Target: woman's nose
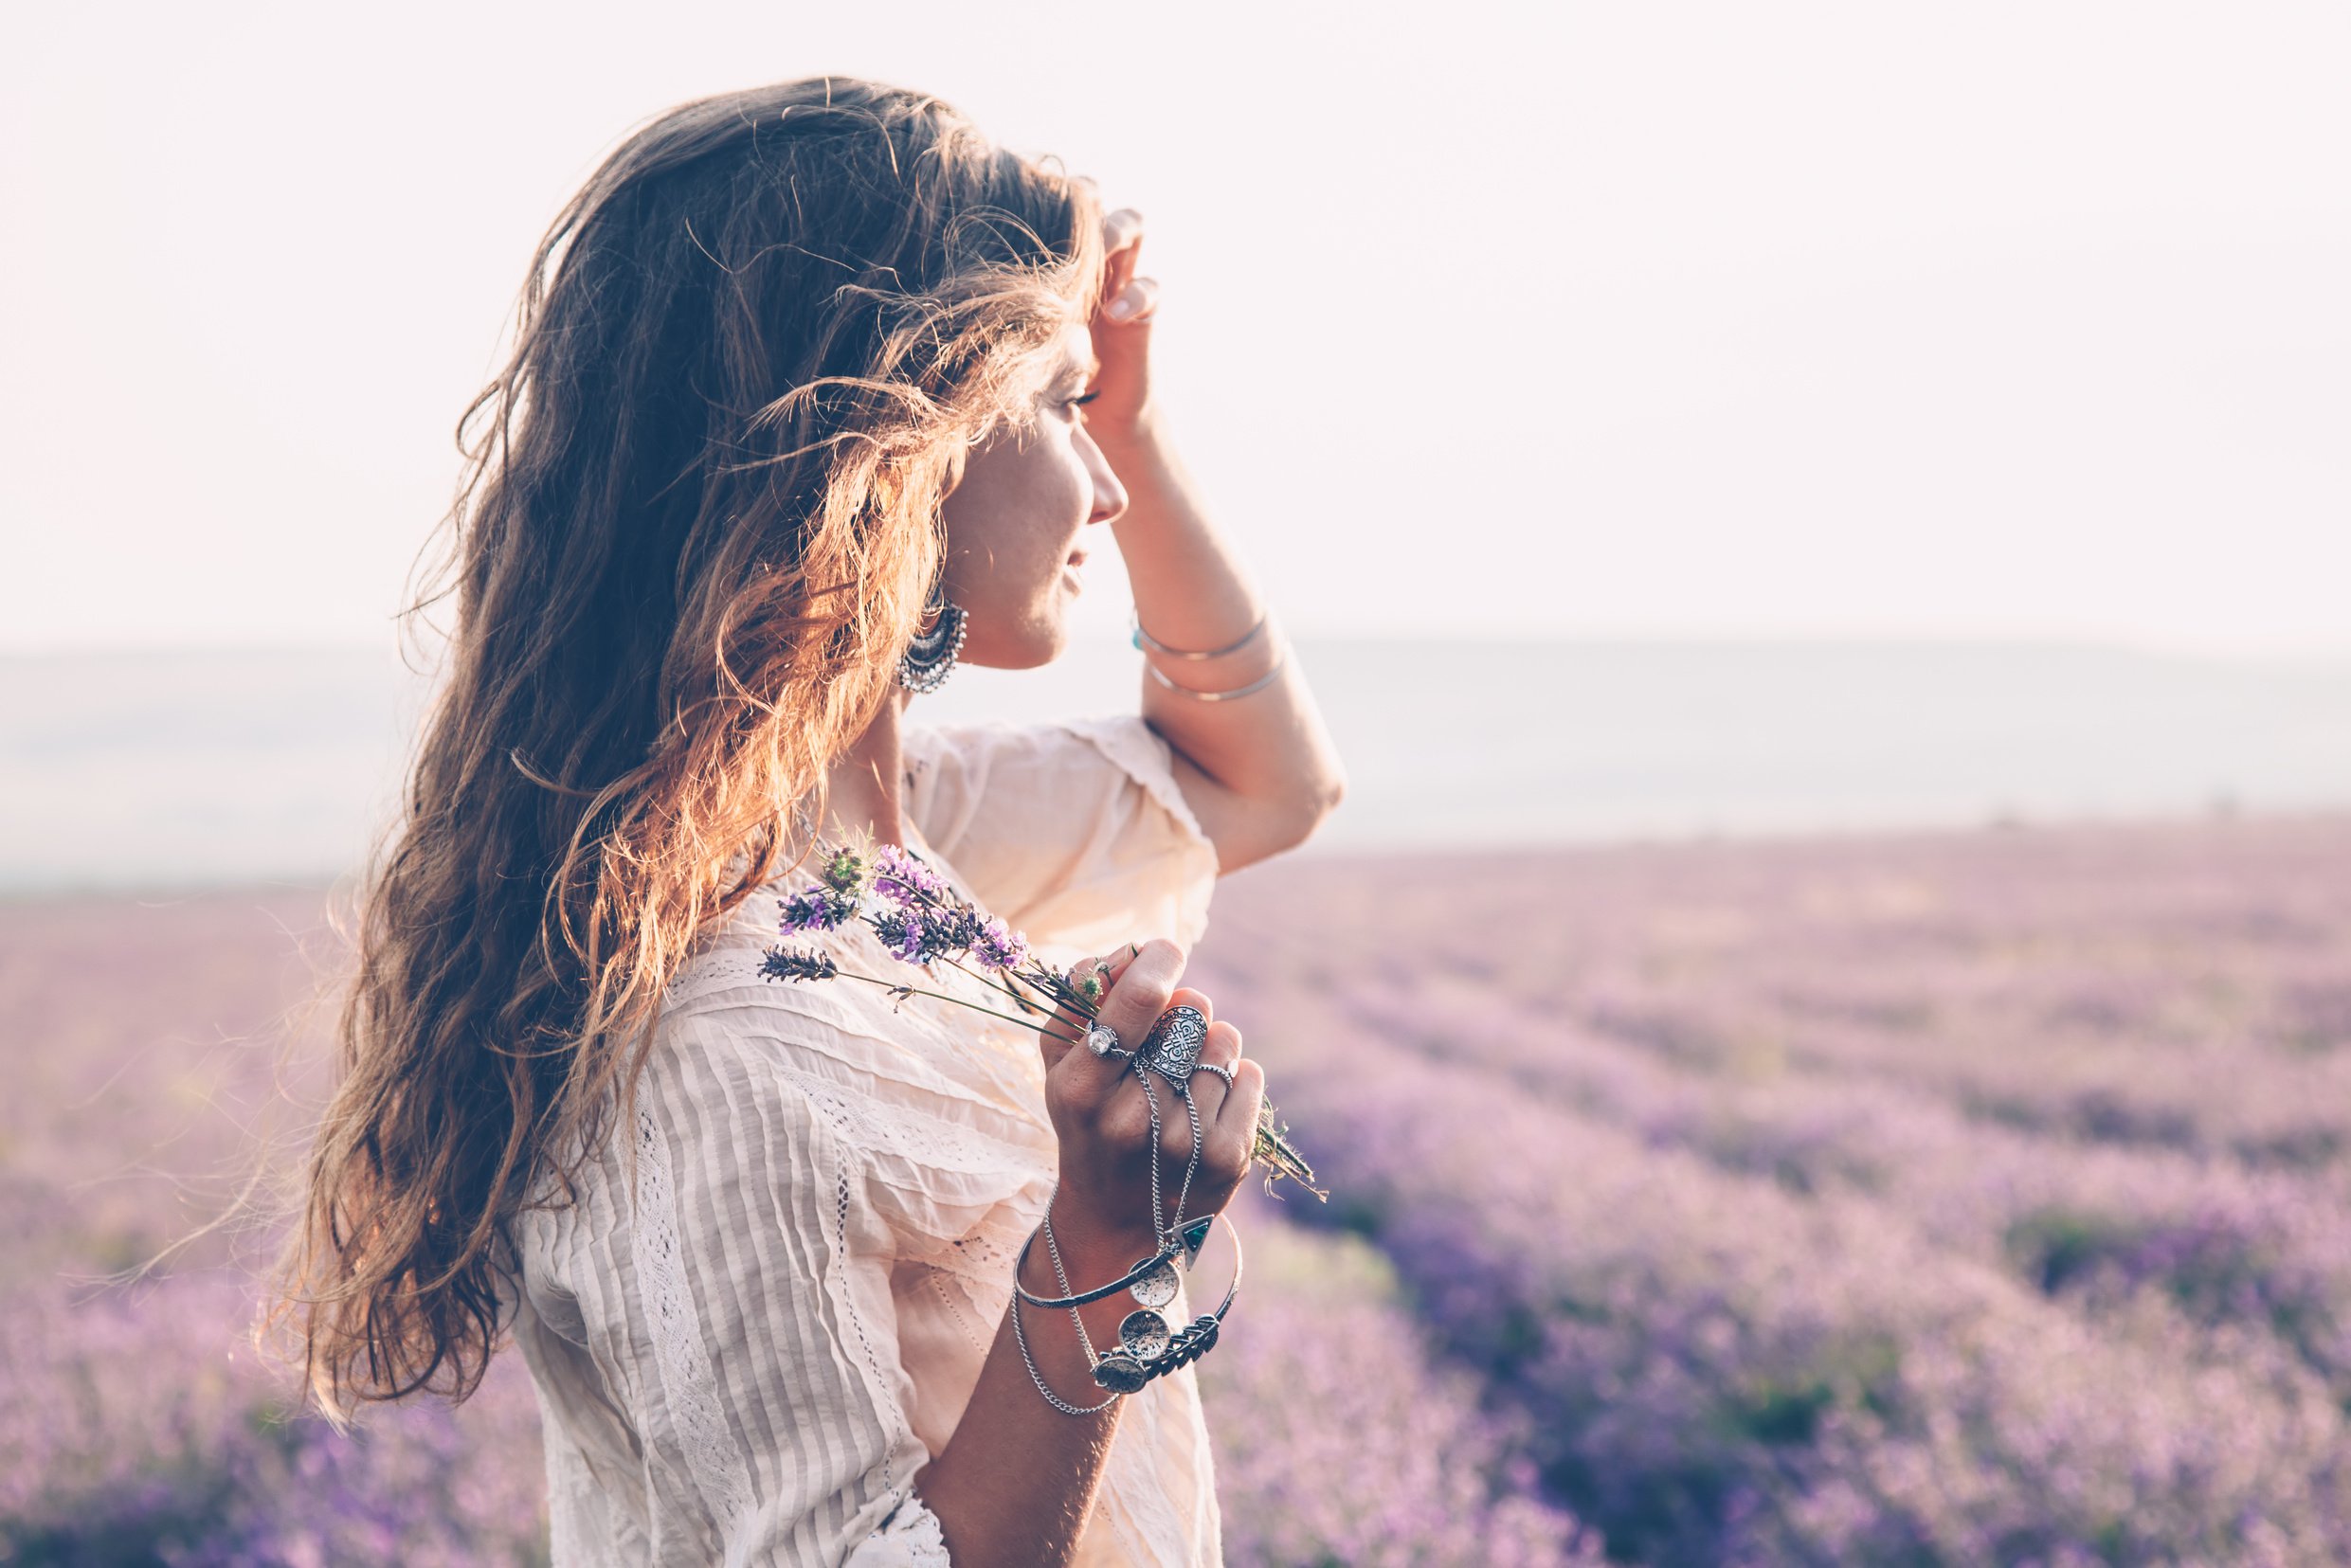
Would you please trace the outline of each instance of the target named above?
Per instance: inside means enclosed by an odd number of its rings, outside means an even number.
[[[1094,495],[1089,523],[1112,522],[1124,514],[1129,504],[1128,493],[1098,445],[1089,434],[1081,431],[1083,450]]]

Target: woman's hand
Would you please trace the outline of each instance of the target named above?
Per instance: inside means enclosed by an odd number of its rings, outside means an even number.
[[[963,1415],[943,1451],[914,1474],[915,1488],[936,1515],[956,1564],[1065,1564],[1073,1555],[1125,1401],[1109,1397],[1093,1381],[1094,1360],[1063,1313],[1028,1308],[1016,1297],[1008,1307]],[[1154,1149],[1143,1087],[1129,1061],[1096,1056],[1083,1042],[1088,1020],[1062,1012],[1059,1033],[1042,1032],[1047,1103],[1059,1144],[1061,1181],[1051,1218],[1070,1288],[1080,1292],[1113,1280],[1157,1251],[1150,1206],[1151,1161],[1160,1160],[1165,1199],[1172,1205],[1191,1151],[1190,1123],[1166,1080],[1155,1076],[1164,1135]],[[1262,1102],[1263,1073],[1241,1056],[1241,1036],[1228,1023],[1215,1022],[1204,1040],[1203,1057],[1233,1071],[1231,1090],[1218,1074],[1202,1072],[1188,1086],[1203,1118],[1203,1146],[1184,1214],[1196,1218],[1222,1208],[1248,1167]],[[1177,988],[1185,955],[1170,942],[1153,940],[1096,967],[1110,986],[1098,1011],[1129,1050],[1139,1044],[1166,1007],[1184,1001],[1208,1012],[1206,997]],[[1123,1290],[1076,1310],[1096,1347],[1115,1345],[1136,1300]],[[1023,1261],[1022,1283],[1034,1295],[1063,1292],[1041,1246]],[[1040,1395],[1035,1380],[1058,1391],[1050,1402]]]
[[[1157,1223],[1169,1224],[1192,1148],[1191,1123],[1166,1080],[1153,1073],[1150,1085],[1160,1108],[1161,1136],[1154,1151],[1145,1086],[1128,1059],[1100,1057],[1083,1044],[1086,1021],[1064,1013],[1060,1036],[1044,1035],[1047,1104],[1060,1144],[1060,1188],[1054,1214],[1056,1235],[1065,1250],[1076,1250],[1118,1271],[1154,1252],[1157,1238],[1151,1216],[1150,1159],[1159,1159],[1164,1209]],[[1173,943],[1158,939],[1130,949],[1098,969],[1109,985],[1098,1018],[1115,1031],[1124,1049],[1134,1050],[1167,1008],[1187,1003],[1212,1018],[1200,1059],[1233,1072],[1231,1088],[1217,1073],[1198,1072],[1187,1087],[1203,1122],[1203,1150],[1181,1217],[1193,1220],[1221,1210],[1251,1165],[1264,1090],[1263,1070],[1242,1056],[1242,1035],[1229,1021],[1214,1020],[1209,998],[1178,985],[1185,956]],[[1100,1281],[1072,1278],[1080,1289]]]
[[[1141,213],[1122,207],[1103,217],[1103,238],[1107,255],[1102,291],[1090,322],[1094,351],[1101,368],[1092,389],[1097,395],[1085,408],[1086,424],[1099,442],[1110,447],[1137,438],[1151,414],[1148,358],[1152,316],[1160,291],[1154,279],[1135,276],[1144,229]]]

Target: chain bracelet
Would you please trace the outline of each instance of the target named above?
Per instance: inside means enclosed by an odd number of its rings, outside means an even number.
[[[1041,1227],[1047,1246],[1050,1262],[1062,1296],[1066,1298],[1074,1295],[1051,1225],[1051,1199],[1049,1200]],[[1098,1360],[1077,1305],[1071,1305],[1068,1309],[1079,1342],[1091,1368]],[[1055,1194],[1058,1199],[1058,1182]]]
[[[1163,1251],[1167,1250],[1176,1233],[1172,1227],[1163,1226],[1162,1217],[1166,1213],[1159,1169],[1159,1146],[1163,1124],[1151,1080],[1151,1071],[1138,1054],[1133,1066],[1144,1087],[1150,1120],[1151,1141],[1150,1175],[1153,1232],[1155,1240]],[[1185,1087],[1179,1087],[1170,1079],[1171,1086],[1185,1105],[1192,1133],[1192,1144],[1175,1209],[1181,1216],[1203,1149],[1204,1135],[1197,1108]]]
[[[1038,1366],[1027,1343],[1022,1313],[1022,1303],[1016,1294],[1011,1308],[1016,1340],[1021,1356],[1035,1386],[1052,1407],[1064,1415],[1082,1417],[1102,1412],[1121,1398],[1122,1395],[1112,1393],[1097,1405],[1083,1407],[1075,1405],[1061,1398],[1048,1384]]]
[[[1185,1107],[1192,1135],[1191,1150],[1175,1206],[1177,1220],[1163,1231],[1159,1227],[1159,1195],[1154,1192],[1154,1232],[1163,1249],[1176,1236],[1203,1148],[1204,1135],[1198,1109],[1188,1091],[1188,1086],[1177,1084],[1171,1077],[1170,1086]],[[1154,1171],[1156,1167],[1156,1141],[1159,1130],[1155,1095],[1147,1072],[1142,1074],[1146,1092],[1152,1104],[1154,1143]]]

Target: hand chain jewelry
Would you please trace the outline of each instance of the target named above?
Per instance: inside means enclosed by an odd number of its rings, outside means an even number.
[[[1237,1296],[1240,1269],[1239,1238],[1235,1231],[1236,1272],[1222,1303],[1181,1330],[1173,1330],[1158,1309],[1172,1302],[1182,1288],[1174,1265],[1178,1257],[1189,1269],[1215,1217],[1186,1221],[1184,1210],[1204,1149],[1204,1129],[1188,1081],[1196,1071],[1215,1072],[1231,1087],[1231,1070],[1199,1061],[1207,1032],[1205,1015],[1187,1005],[1168,1009],[1132,1054],[1116,1048],[1114,1034],[1098,1023],[1090,1028],[1086,1042],[1097,1055],[1124,1057],[1142,1080],[1150,1124],[1150,1193],[1155,1253],[1117,1279],[1088,1291],[1073,1292],[1052,1226],[1050,1198],[1040,1226],[1061,1296],[1040,1298],[1020,1283],[1034,1235],[1015,1262],[1013,1317],[1017,1343],[1032,1380],[1054,1409],[1076,1417],[1099,1413],[1124,1395],[1197,1360],[1214,1346],[1221,1321]],[[1077,1406],[1063,1399],[1049,1387],[1029,1350],[1021,1308],[1022,1305],[1068,1309],[1096,1383],[1109,1397],[1093,1406]],[[1163,1121],[1150,1076],[1164,1075],[1185,1107],[1193,1141],[1172,1217],[1166,1217],[1159,1165]],[[1142,1305],[1121,1321],[1119,1348],[1098,1355],[1077,1308],[1128,1289]],[[1108,1049],[1097,1037],[1110,1035]]]
[[[1050,1201],[1041,1226],[1047,1245],[1049,1260],[1063,1297],[1072,1295],[1069,1280],[1051,1226]],[[1077,1306],[1068,1307],[1079,1343],[1091,1365],[1098,1359]]]
[[[1078,1406],[1062,1399],[1047,1383],[1035,1361],[1026,1340],[1022,1312],[1023,1296],[1016,1296],[1011,1308],[1017,1344],[1025,1367],[1036,1387],[1054,1409],[1071,1416],[1083,1416],[1100,1413],[1115,1403],[1121,1396],[1113,1392],[1099,1403],[1090,1406]]]
[[[1060,1398],[1047,1384],[1028,1349],[1020,1307],[1070,1307],[1109,1295],[1118,1284],[1059,1298],[1039,1298],[1019,1283],[1035,1237],[1024,1243],[1016,1264],[1013,1311],[1016,1338],[1031,1379],[1054,1408],[1074,1416],[1099,1413],[1120,1397],[1193,1362],[1212,1349],[1238,1294],[1245,1263],[1239,1236],[1228,1217],[1219,1214],[1183,1227],[1185,1250],[1196,1254],[1195,1233],[1203,1240],[1212,1222],[1221,1220],[1234,1244],[1236,1271],[1219,1307],[1199,1316],[1185,1328],[1170,1332],[1165,1318],[1153,1308],[1130,1313],[1121,1325],[1121,1347],[1103,1355],[1094,1363],[1094,1381],[1112,1397],[1092,1407],[1076,1407]],[[1161,1306],[1172,1300],[1180,1287],[1170,1254],[1162,1253],[1130,1272],[1138,1300]]]
[[[1022,1298],[1027,1294],[1022,1290],[1012,1306],[1016,1341],[1032,1380],[1055,1410],[1073,1416],[1090,1415],[1107,1409],[1122,1396],[1112,1391],[1102,1401],[1091,1406],[1077,1406],[1062,1399],[1046,1382],[1028,1347],[1022,1318]],[[1064,1298],[1071,1295],[1068,1279],[1050,1226],[1051,1199],[1042,1223],[1051,1261]],[[1097,1363],[1096,1356],[1076,1304],[1073,1303],[1068,1308],[1090,1366]],[[1015,1286],[1019,1289],[1019,1264],[1015,1264]],[[1024,1263],[1027,1250],[1024,1245],[1021,1262]],[[1058,1198],[1058,1182],[1054,1196]]]
[[[1158,1152],[1162,1130],[1161,1116],[1144,1056],[1138,1052],[1135,1070],[1142,1081],[1150,1119],[1151,1142],[1150,1181],[1154,1239],[1165,1251],[1181,1217],[1203,1151],[1204,1136],[1196,1105],[1184,1086],[1176,1088],[1186,1108],[1192,1133],[1192,1144],[1173,1218],[1163,1224],[1162,1217],[1166,1214],[1162,1192]]]

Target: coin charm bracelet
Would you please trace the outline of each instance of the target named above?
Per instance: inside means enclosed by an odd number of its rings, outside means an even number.
[[[1221,1214],[1186,1220],[1183,1209],[1203,1154],[1203,1128],[1188,1085],[1195,1072],[1210,1072],[1231,1082],[1229,1069],[1201,1062],[1208,1020],[1197,1008],[1180,1004],[1161,1016],[1142,1043],[1130,1054],[1120,1047],[1115,1033],[1098,1022],[1088,1031],[1087,1044],[1098,1056],[1126,1059],[1142,1081],[1150,1118],[1152,1228],[1157,1250],[1116,1279],[1081,1291],[1073,1291],[1052,1227],[1051,1199],[1039,1228],[1024,1244],[1015,1263],[1013,1322],[1018,1347],[1031,1379],[1052,1408],[1076,1417],[1096,1414],[1157,1379],[1191,1363],[1211,1350],[1236,1299],[1243,1269],[1239,1233]],[[1091,1406],[1069,1403],[1050,1387],[1030,1352],[1021,1308],[1068,1309],[1095,1383],[1108,1397]],[[1179,1329],[1162,1312],[1182,1289],[1178,1267],[1190,1271],[1216,1220],[1221,1217],[1234,1244],[1233,1277],[1220,1306]],[[1157,1152],[1163,1126],[1152,1075],[1165,1077],[1185,1106],[1192,1132],[1191,1149],[1171,1220],[1166,1220]],[[1140,1304],[1120,1322],[1117,1346],[1098,1354],[1077,1308],[1125,1290]],[[1020,1281],[1038,1234],[1041,1233],[1061,1294],[1048,1297],[1030,1292]]]

